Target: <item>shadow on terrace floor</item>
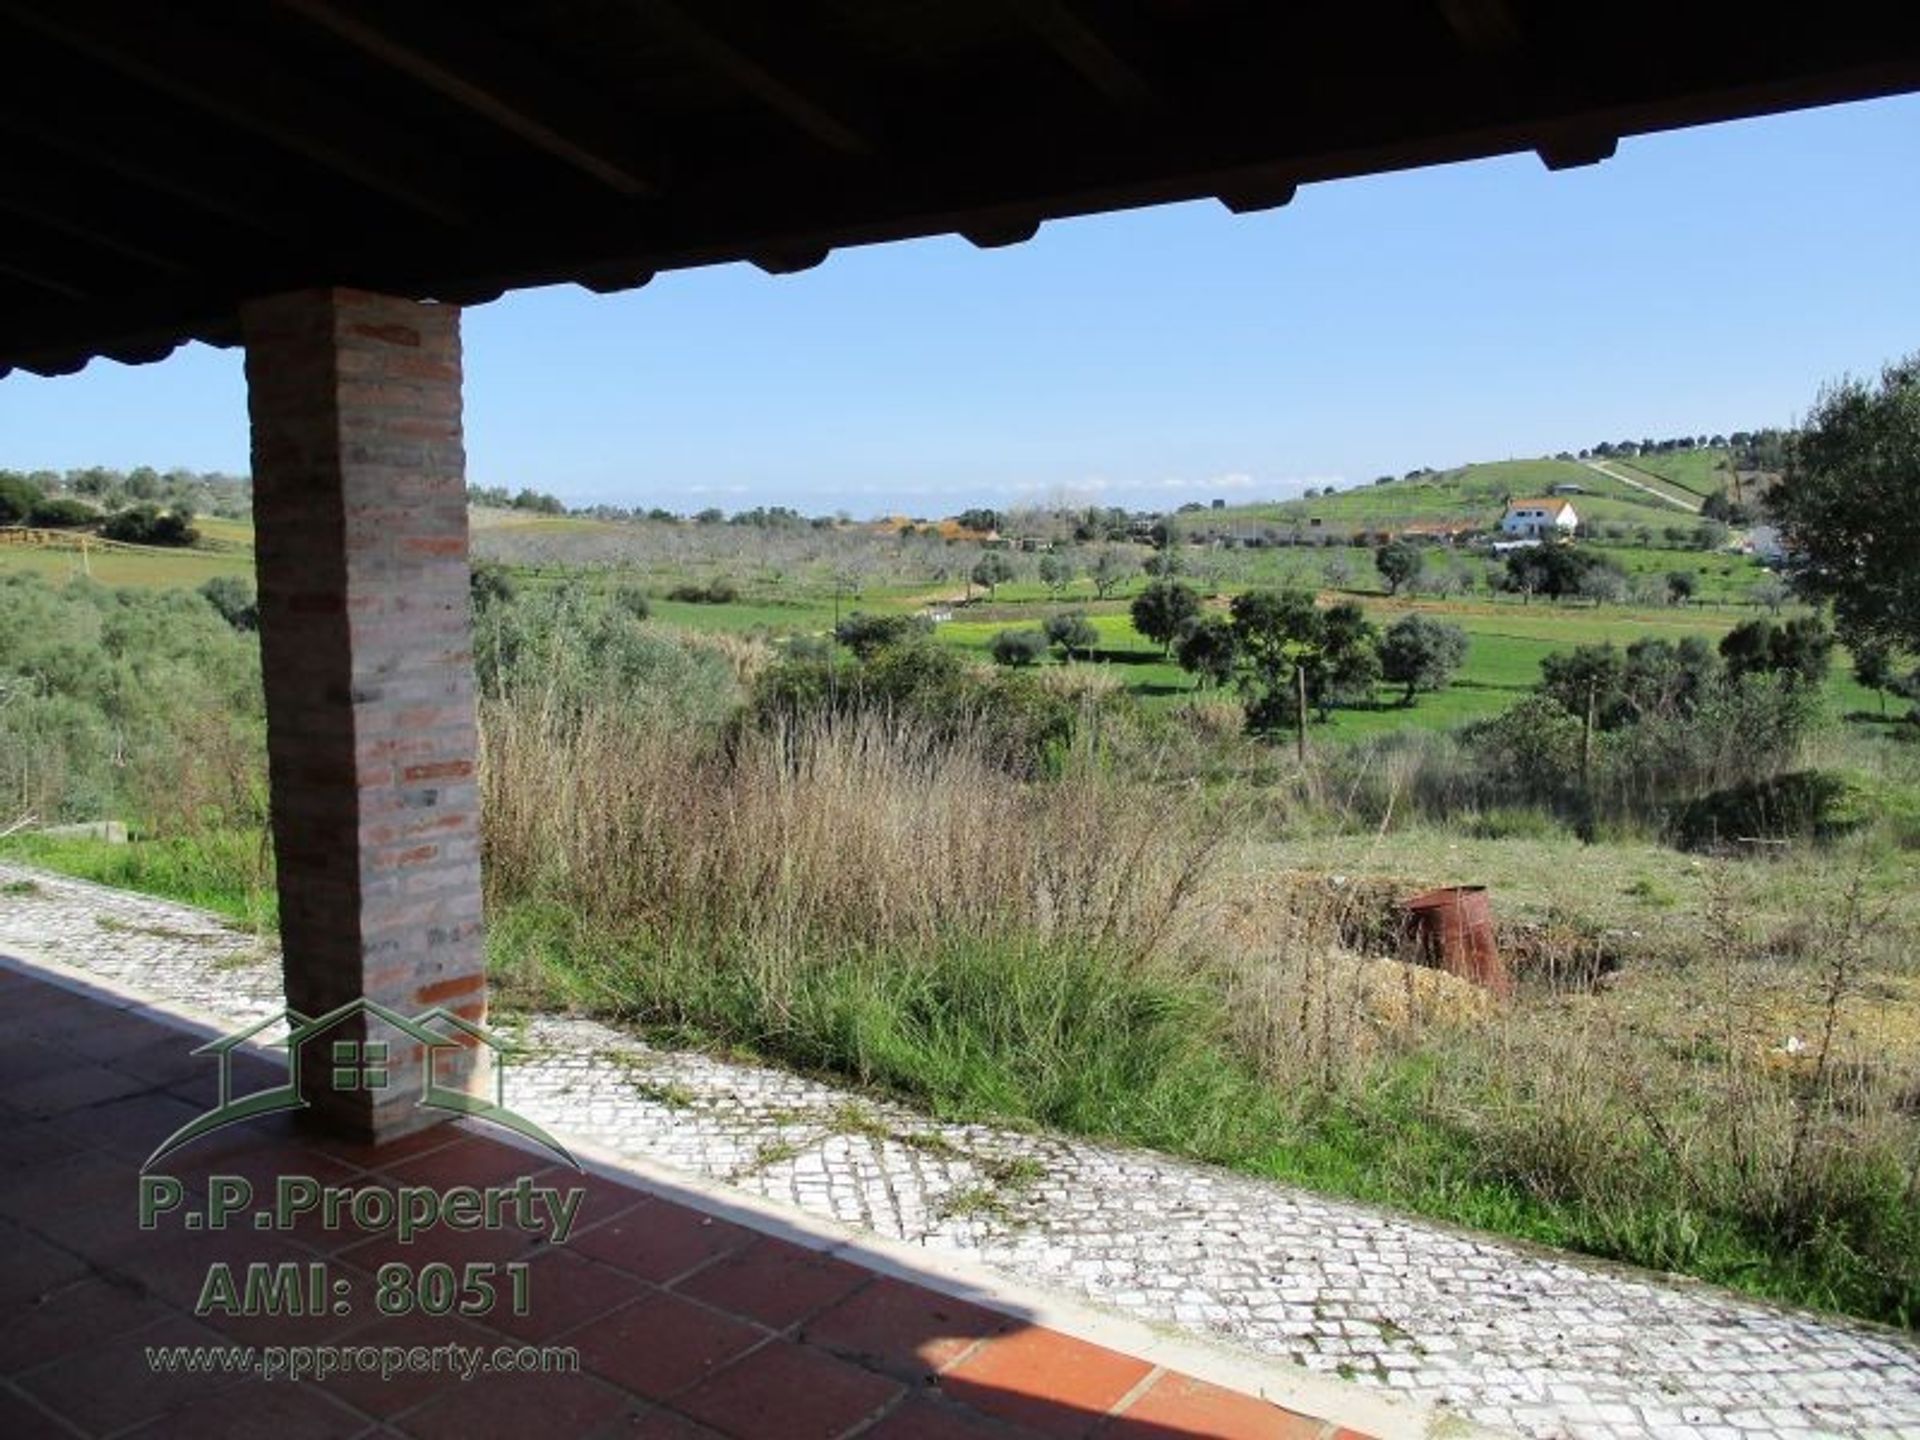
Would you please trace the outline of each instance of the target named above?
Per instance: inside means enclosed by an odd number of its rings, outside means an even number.
[[[137,1225],[138,1169],[157,1143],[213,1102],[213,1061],[190,1053],[206,1036],[27,972],[0,968],[0,1435],[32,1436],[473,1436],[862,1437],[885,1440],[1050,1436],[1348,1437],[1353,1433],[933,1289],[804,1247],[602,1175],[585,1175],[469,1133],[442,1128],[376,1150],[312,1134],[283,1115],[206,1136],[155,1167],[182,1181],[181,1204],[146,1232]],[[312,1213],[290,1229],[253,1229],[251,1206],[225,1231],[190,1228],[215,1175],[240,1177],[264,1205],[287,1174],[353,1190],[533,1185],[587,1191],[570,1235],[555,1245],[546,1226],[432,1232],[403,1247],[392,1232],[323,1226]],[[486,1314],[382,1315],[376,1307],[380,1266],[491,1265],[501,1294]],[[242,1284],[249,1264],[288,1265],[318,1315],[195,1315],[210,1268],[224,1262]],[[480,1364],[526,1346],[577,1349],[578,1372],[450,1374],[442,1347],[458,1344]],[[410,1373],[336,1373],[323,1380],[265,1379],[257,1367],[291,1363],[297,1346],[324,1346],[345,1360],[426,1366]],[[165,1370],[171,1347],[256,1347],[246,1370]],[[281,1078],[258,1057],[237,1056],[236,1094]],[[504,1265],[525,1263],[526,1314],[513,1314]]]

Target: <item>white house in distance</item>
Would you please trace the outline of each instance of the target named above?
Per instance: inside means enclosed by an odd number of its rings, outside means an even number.
[[[1572,536],[1580,522],[1576,510],[1570,501],[1563,496],[1510,500],[1500,523],[1501,531],[1507,535],[1539,538],[1551,535]]]

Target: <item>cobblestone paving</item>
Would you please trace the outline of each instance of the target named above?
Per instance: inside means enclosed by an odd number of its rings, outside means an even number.
[[[536,1054],[516,1064],[509,1088],[513,1106],[552,1128],[898,1239],[969,1254],[1026,1282],[1040,1282],[1153,1322],[1170,1323],[1304,1366],[1441,1404],[1478,1422],[1532,1436],[1598,1440],[1647,1435],[1712,1440],[1843,1435],[1920,1438],[1920,1345],[1902,1335],[1737,1299],[1705,1287],[1539,1251],[1168,1159],[1047,1136],[949,1124],[775,1070],[658,1050],[593,1021],[533,1016],[517,1034]],[[275,956],[192,909],[0,865],[0,950],[9,944],[109,976],[148,993],[244,1022],[278,1008]]]

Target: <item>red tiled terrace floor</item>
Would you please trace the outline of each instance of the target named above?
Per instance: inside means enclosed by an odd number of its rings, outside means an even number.
[[[594,1436],[1015,1440],[1019,1437],[1349,1437],[1353,1432],[797,1244],[605,1177],[583,1176],[469,1133],[441,1128],[378,1150],[313,1135],[281,1119],[218,1133],[162,1162],[197,1198],[211,1174],[243,1175],[264,1193],[282,1173],[350,1186],[500,1184],[531,1172],[537,1184],[588,1188],[575,1232],[562,1247],[521,1229],[427,1237],[404,1249],[390,1236],[320,1230],[192,1232],[177,1224],[142,1233],[135,1216],[138,1167],[156,1143],[211,1102],[213,1068],[187,1031],[28,975],[0,968],[0,1434],[18,1440],[41,1436],[463,1436]],[[335,1376],[324,1382],[152,1372],[150,1345],[436,1346],[453,1341],[477,1347],[560,1345],[578,1348],[578,1374]],[[532,1303],[525,1315],[379,1317],[371,1304],[378,1266],[402,1257],[412,1262],[528,1261]],[[210,1264],[319,1260],[354,1289],[350,1315],[197,1319],[192,1310]]]

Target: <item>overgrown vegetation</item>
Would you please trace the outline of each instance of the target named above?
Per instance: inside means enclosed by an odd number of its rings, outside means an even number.
[[[490,963],[506,1006],[572,1005],[679,1043],[749,1052],[914,1099],[939,1114],[1058,1125],[1912,1327],[1920,1317],[1920,977],[1911,960],[1920,763],[1899,721],[1840,720],[1829,701],[1834,635],[1804,612],[1615,640],[1621,594],[1644,581],[1674,622],[1758,572],[1695,550],[1692,521],[1658,555],[1544,546],[1495,566],[1403,540],[1226,546],[1232,515],[1181,517],[1132,545],[1128,517],[1088,512],[1035,558],[925,529],[868,538],[864,571],[833,527],[765,511],[640,522],[659,565],[609,551],[604,574],[552,564],[537,527],[501,549],[545,564],[478,566],[472,588],[482,736]],[[273,924],[254,595],[231,578],[168,594],[0,579],[0,833],[0,853],[206,904],[261,928]],[[1398,904],[1414,888],[1470,880],[1493,884],[1519,994],[1505,1004],[1404,954]],[[1686,495],[1735,478],[1687,444],[1605,446]],[[1296,726],[1310,712],[1377,715],[1395,728],[1355,744],[1313,740],[1304,763],[1262,738]],[[137,843],[110,847],[21,828],[114,815],[135,824]],[[931,574],[988,592],[980,617],[952,621],[919,599]],[[1905,684],[1900,650],[1851,666],[1880,697]],[[1470,654],[1478,723],[1423,726],[1463,687]],[[510,526],[576,525],[529,491]],[[1502,598],[1494,629],[1453,599],[1469,583]],[[811,576],[802,620],[773,570]],[[1162,677],[1167,703],[1143,705],[1132,671]],[[1426,472],[1369,493],[1440,488],[1446,475]],[[1019,517],[980,513],[969,535],[1016,529]],[[788,620],[777,641],[745,632],[765,614]],[[1181,539],[1202,524],[1222,527],[1217,551]]]

